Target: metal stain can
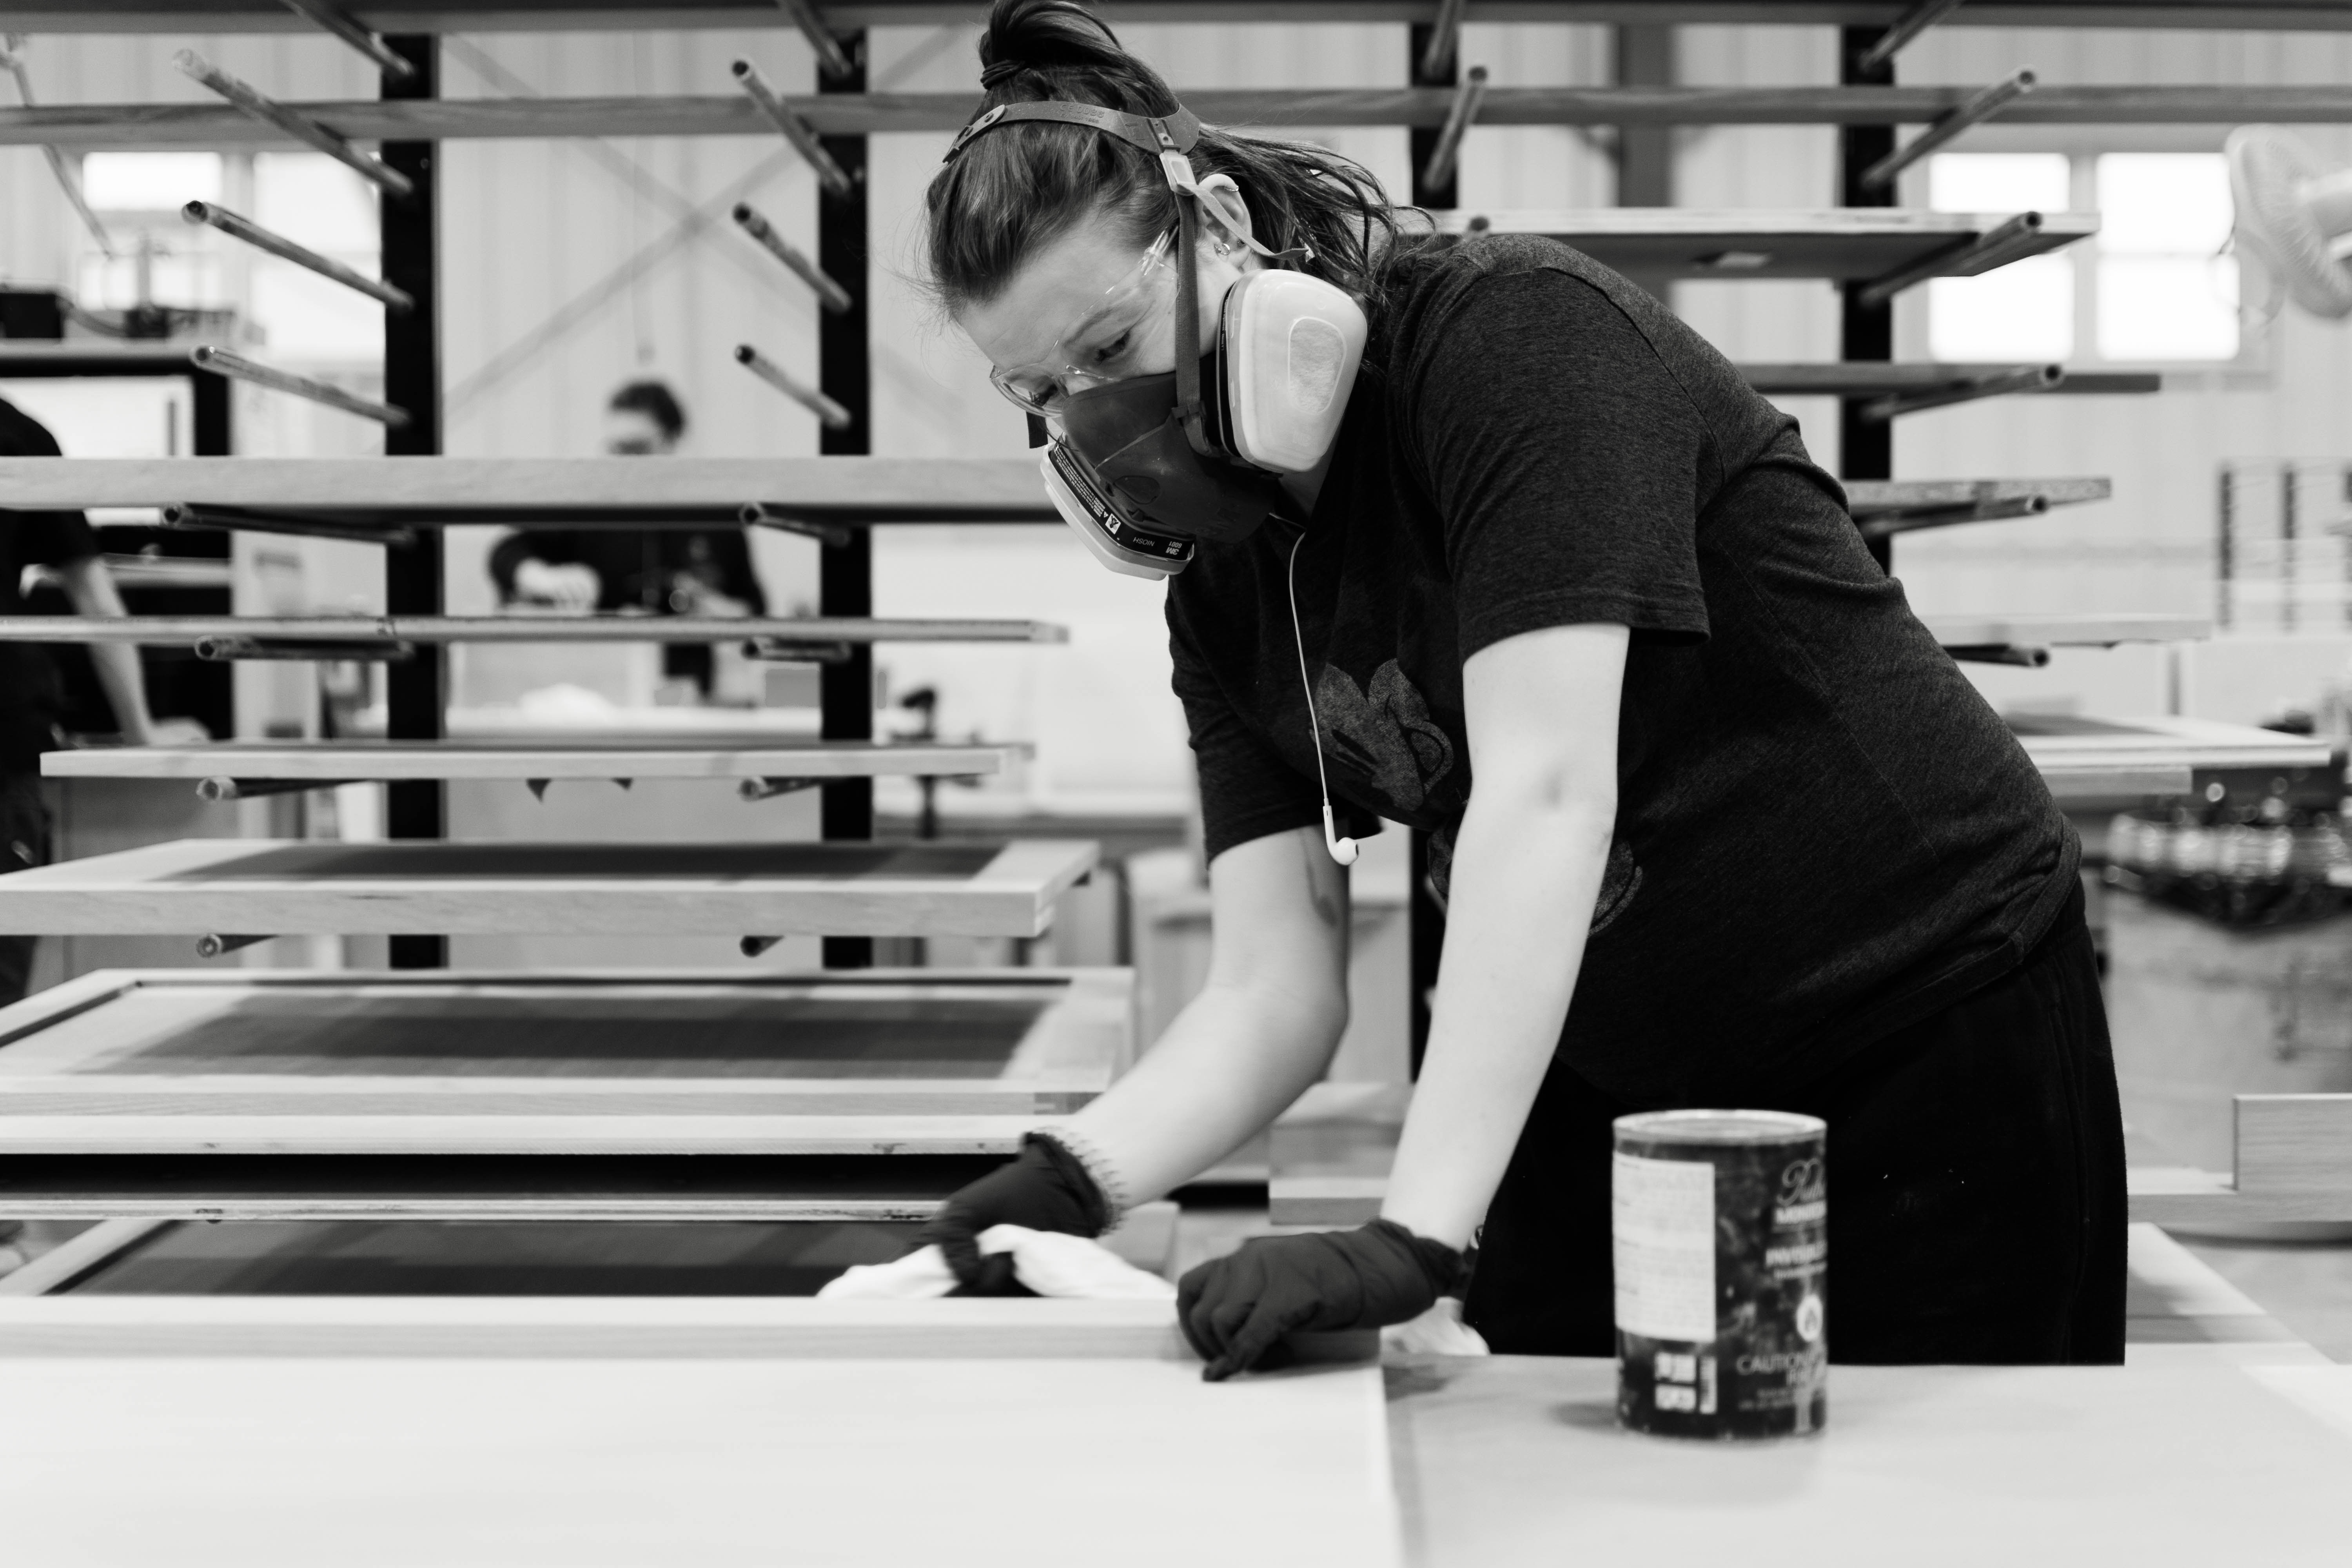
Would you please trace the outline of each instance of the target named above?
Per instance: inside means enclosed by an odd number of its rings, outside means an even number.
[[[1817,1432],[1826,1418],[1826,1124],[1817,1118],[1773,1111],[1693,1110],[1628,1115],[1614,1121],[1612,1241],[1621,1424],[1631,1430],[1657,1435],[1727,1439]]]

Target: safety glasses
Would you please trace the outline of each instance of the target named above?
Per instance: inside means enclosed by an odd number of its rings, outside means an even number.
[[[1051,417],[1064,400],[1076,393],[1135,375],[1172,331],[1171,296],[1175,272],[1170,259],[1178,232],[1172,226],[1147,248],[1132,270],[1105,293],[1100,302],[1041,361],[1019,366],[992,368],[990,379],[1004,397],[1029,413]]]

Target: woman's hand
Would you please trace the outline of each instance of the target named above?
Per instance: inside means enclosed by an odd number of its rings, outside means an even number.
[[[1010,1289],[1011,1254],[999,1254],[984,1260],[978,1248],[978,1236],[997,1224],[1008,1224],[1094,1238],[1107,1228],[1110,1216],[1105,1195],[1076,1157],[1048,1134],[1030,1133],[1015,1160],[953,1194],[921,1233],[923,1241],[937,1245],[967,1294],[1018,1294]]]
[[[1279,1341],[1286,1332],[1380,1328],[1411,1320],[1464,1285],[1465,1256],[1442,1243],[1421,1237],[1384,1218],[1355,1230],[1255,1238],[1230,1256],[1192,1268],[1179,1283],[1179,1325],[1205,1363],[1204,1379],[1216,1382],[1252,1367],[1279,1365]]]

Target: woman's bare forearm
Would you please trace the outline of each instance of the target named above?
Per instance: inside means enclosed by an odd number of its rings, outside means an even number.
[[[1330,862],[1314,828],[1269,836],[1227,850],[1211,868],[1214,945],[1207,984],[1131,1071],[1075,1118],[1071,1128],[1113,1166],[1129,1202],[1156,1197],[1211,1166],[1268,1123],[1321,1076],[1345,1026],[1348,905],[1345,874]]]
[[[1196,996],[1133,1071],[1074,1118],[1073,1128],[1115,1168],[1129,1202],[1154,1199],[1209,1168],[1270,1122],[1323,1073],[1339,1036],[1328,1010],[1301,1000],[1212,984]]]
[[[1459,1247],[1468,1245],[1496,1190],[1558,1044],[1607,859],[1612,825],[1607,814],[1575,805],[1509,812],[1483,779],[1457,838],[1451,879],[1452,896],[1431,1032],[1382,1213],[1415,1233]]]
[[[1597,623],[1550,627],[1500,640],[1465,661],[1464,698],[1475,782],[1454,848],[1447,926],[1430,1036],[1382,1213],[1417,1234],[1459,1247],[1470,1243],[1500,1182],[1554,1055],[1575,985],[1614,833],[1619,699],[1630,637],[1625,626]]]

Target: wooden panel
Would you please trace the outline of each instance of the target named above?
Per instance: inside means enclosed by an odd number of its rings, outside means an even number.
[[[184,746],[92,747],[44,753],[42,773],[53,777],[377,781],[401,779],[818,778],[890,776],[982,776],[997,774],[1022,748],[968,744],[762,740],[750,746],[719,748],[675,740],[571,742],[559,739],[502,742],[342,741],[309,742],[241,742]]]
[[[45,1277],[14,1289],[17,1275],[0,1282],[0,1295],[610,1297],[811,1296],[850,1266],[894,1261],[921,1242],[916,1223],[515,1223],[495,1224],[301,1222],[205,1224],[116,1221],[96,1227],[40,1259]],[[1138,1268],[1165,1277],[1172,1260],[1177,1206],[1164,1202],[1139,1205],[1102,1245]]]
[[[921,1221],[931,1216],[947,1195],[1003,1163],[1034,1118],[1009,1124],[982,1154],[911,1155],[891,1142],[870,1142],[836,1155],[625,1154],[562,1152],[471,1155],[441,1151],[390,1156],[344,1152],[241,1154],[218,1152],[33,1155],[0,1152],[0,1194],[10,1214],[30,1218],[89,1221],[112,1216],[209,1221],[660,1222],[664,1224],[731,1222]]]
[[[950,1299],[922,1302],[835,1301],[793,1298],[206,1297],[74,1295],[0,1300],[0,1361],[59,1354],[277,1357],[355,1356],[507,1358],[753,1356],[757,1357],[1160,1359],[1197,1363],[1176,1329],[1171,1303],[1097,1302],[1031,1299]]]
[[[642,643],[653,640],[735,642],[757,638],[788,643],[971,642],[1061,643],[1067,632],[1058,626],[1020,620],[926,620],[807,616],[771,617],[661,616],[656,626],[651,616],[596,614],[593,616],[0,616],[0,642],[133,643],[148,646],[187,646],[215,637],[311,643]]]
[[[880,972],[831,978],[782,974],[722,979],[616,973],[581,977],[342,972],[103,973],[0,1012],[0,1117],[116,1115],[154,1125],[177,1115],[677,1116],[682,1115],[1068,1113],[1104,1089],[1132,1058],[1130,975],[1112,971]]]
[[[1842,480],[1853,516],[1864,521],[1901,513],[1967,507],[1982,507],[2038,498],[2054,506],[2080,504],[2108,500],[2112,495],[2112,480],[2102,478],[2064,478],[2043,479]]]
[[[2127,1174],[2131,1219],[2176,1225],[2352,1219],[2352,1096],[2240,1097],[2242,1177],[2247,1108],[2253,1105],[2258,1143],[2275,1153],[2274,1179],[2258,1191],[2242,1190],[2225,1174],[2175,1168],[2133,1168]],[[1353,1226],[1378,1217],[1386,1191],[1410,1089],[1319,1084],[1274,1126],[1268,1217],[1276,1226]]]
[[[1763,1444],[1696,1443],[1628,1436],[1614,1423],[1614,1365],[1606,1360],[1520,1357],[1421,1362],[1391,1372],[1392,1432],[1401,1464],[1407,1532],[1432,1568],[1638,1562],[1873,1568],[1890,1560],[1938,1568],[2003,1561],[2185,1565],[2223,1563],[2321,1565],[2342,1556],[2341,1491],[2352,1441],[2273,1391],[2268,1373],[2348,1374],[2300,1345],[2135,1345],[2129,1364],[2111,1367],[1833,1367],[1827,1432],[1817,1438]]]
[[[2329,764],[2327,744],[2250,727],[2178,718],[2109,720],[2074,715],[2009,715],[2008,721],[2055,797],[2063,800],[2113,800],[2142,795],[2189,794],[2198,769],[2244,768],[2310,769]]]
[[[1764,394],[1780,395],[1866,395],[1875,394],[1931,392],[1956,389],[1991,374],[2039,368],[2029,364],[1838,362],[1811,362],[1780,363],[1744,363],[1736,367],[1750,386]],[[2026,390],[2033,395],[2087,395],[2152,394],[2162,390],[2162,377],[2157,374],[2069,373],[2059,385]]]
[[[803,844],[570,845],[478,842],[342,845],[274,840],[183,840],[0,876],[0,928],[56,933],[244,932],[643,934],[833,934],[1035,936],[1045,931],[1055,898],[1093,869],[1096,846],[1084,841],[1022,840],[1003,846]]]
[[[862,516],[879,521],[971,519],[1055,521],[1034,458],[969,459],[828,457],[762,459],[676,458],[653,466],[627,458],[185,458],[161,459],[0,458],[0,489],[16,507],[159,507],[176,504],[292,508],[341,517],[369,511],[440,510],[452,521],[497,521],[501,511],[683,507],[733,509],[762,501],[796,515]]]
[[[1379,1368],[1355,1365],[1237,1384],[1205,1384],[1165,1321],[1031,1301],[919,1304],[1025,1311],[955,1312],[918,1333],[945,1349],[933,1355],[866,1318],[820,1331],[814,1313],[792,1334],[761,1322],[704,1335],[713,1359],[649,1359],[621,1333],[556,1332],[555,1344],[610,1346],[610,1361],[390,1359],[17,1361],[7,1367],[11,1397],[0,1414],[0,1457],[14,1556],[32,1564],[172,1563],[175,1568],[316,1568],[323,1542],[347,1568],[496,1563],[502,1568],[606,1568],[671,1563],[725,1568],[803,1563],[857,1568],[955,1563],[982,1568],[1299,1568],[1309,1563],[1393,1568],[1401,1562]],[[366,1324],[346,1339],[405,1337]]]
[[[2012,216],[1942,213],[1897,208],[1838,208],[1804,211],[1676,208],[1599,208],[1551,210],[1450,211],[1434,214],[1441,231],[1545,235],[1563,240],[1612,268],[1694,279],[1823,279],[1854,282],[1886,277],[1993,229]],[[2052,213],[2032,241],[2004,258],[2007,261],[2052,250],[2096,233],[2096,215]]]
[[[2352,1219],[2352,1094],[2309,1094],[2305,1095],[2242,1095],[2236,1098],[2237,1183],[2242,1194],[2269,1197],[2328,1195],[2340,1213],[2330,1216]]]
[[[2210,618],[2157,615],[2118,614],[2104,616],[1929,616],[1922,618],[1930,632],[1946,647],[1997,646],[2031,647],[2087,646],[2105,647],[2126,643],[2200,640],[2212,635]]]

